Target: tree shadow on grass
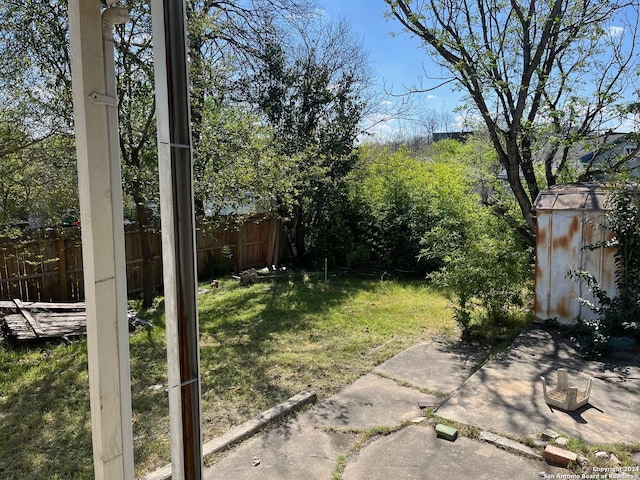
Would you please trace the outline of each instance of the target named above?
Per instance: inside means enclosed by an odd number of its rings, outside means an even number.
[[[86,369],[86,350],[80,343],[69,346],[33,345],[15,347],[9,358],[15,361],[4,364],[1,383],[4,387],[0,397],[0,452],[0,477],[4,479],[47,479],[51,478],[88,479],[93,477],[93,466],[91,452],[90,418],[88,380]]]
[[[254,382],[273,392],[279,389],[273,381],[273,374],[266,370],[264,359],[275,353],[279,341],[285,336],[292,336],[300,341],[312,343],[314,336],[313,332],[319,319],[354,295],[353,285],[341,284],[328,287],[318,282],[293,281],[289,282],[275,282],[260,291],[247,289],[246,294],[236,297],[231,305],[226,304],[221,311],[215,303],[212,308],[200,310],[200,328],[203,339],[201,358],[205,375],[207,369],[220,370],[226,367],[235,366],[236,373],[208,382],[203,382],[203,391],[212,388],[221,391],[238,384],[238,374],[250,374]],[[275,397],[281,398],[298,393],[287,390]],[[357,286],[362,289],[374,288],[367,283],[357,282]]]
[[[204,394],[223,393],[240,385],[250,385],[261,395],[265,396],[265,406],[271,406],[314,385],[309,383],[310,373],[302,370],[315,370],[321,368],[311,360],[315,352],[326,355],[327,343],[333,337],[339,337],[343,332],[326,332],[326,325],[321,325],[337,308],[362,291],[376,290],[378,282],[357,280],[353,281],[347,278],[333,281],[328,286],[321,282],[298,280],[287,282],[275,282],[257,289],[247,289],[223,307],[214,301],[203,305],[200,315],[200,325],[202,337],[201,354]],[[297,356],[303,360],[298,366],[292,365]],[[289,378],[300,372],[299,381]],[[286,368],[277,362],[287,362]],[[328,372],[318,372],[319,376]]]

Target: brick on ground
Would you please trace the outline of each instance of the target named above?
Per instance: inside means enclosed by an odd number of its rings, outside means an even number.
[[[577,461],[577,455],[570,451],[551,445],[546,445],[544,452],[544,458],[551,463],[563,466],[567,466],[569,463]]]

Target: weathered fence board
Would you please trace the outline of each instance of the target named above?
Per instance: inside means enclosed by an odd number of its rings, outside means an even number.
[[[0,244],[0,300],[20,299],[24,302],[75,302],[84,300],[82,260],[82,247],[79,228],[48,232],[41,238],[25,238],[18,242]],[[208,275],[213,269],[237,272],[250,267],[260,267],[279,263],[281,256],[281,247],[284,243],[281,238],[281,229],[278,221],[271,219],[258,223],[248,222],[236,229],[198,229],[196,237],[198,272],[200,276]],[[140,231],[126,231],[125,236],[125,247],[128,293],[132,296],[143,290],[143,263]],[[150,232],[149,239],[151,256],[148,260],[154,289],[162,289],[162,257],[160,232]]]

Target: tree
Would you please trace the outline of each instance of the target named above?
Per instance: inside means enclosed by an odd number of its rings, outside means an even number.
[[[288,168],[283,158],[276,153],[270,128],[260,123],[259,118],[241,106],[226,105],[209,98],[203,107],[203,120],[201,126],[200,139],[194,155],[204,161],[196,162],[194,174],[195,196],[203,200],[202,206],[208,223],[221,223],[227,226],[235,220],[241,221],[248,215],[253,216],[265,211],[262,207],[269,208],[272,196],[281,196],[289,189],[290,177],[287,173]],[[226,212],[235,214],[221,216]]]
[[[599,127],[608,119],[615,102],[620,100],[628,84],[636,58],[634,50],[637,22],[633,1],[613,2],[606,0],[589,0],[577,3],[569,0],[552,0],[548,2],[489,0],[461,1],[453,0],[385,0],[389,7],[389,15],[410,32],[422,39],[432,59],[449,72],[452,80],[467,94],[485,125],[530,234],[526,239],[532,244],[535,227],[532,204],[544,183],[551,187],[566,167],[566,148]],[[542,159],[544,181],[535,173],[542,140],[550,146]],[[625,25],[624,35],[614,22],[624,22],[626,12],[634,18]]]
[[[35,6],[32,1],[22,2],[5,2],[0,7],[0,15],[5,23],[0,32],[0,50],[4,53],[0,58],[0,221],[3,227],[18,222],[30,221],[32,225],[53,225],[60,222],[65,213],[78,210],[73,144],[70,128],[71,111],[70,106],[70,74],[66,44],[64,8],[55,4],[41,5],[39,22],[30,30],[30,17],[25,10]],[[38,55],[31,55],[32,49],[38,49]],[[21,25],[15,31],[11,26]],[[49,37],[49,43],[41,43]]]
[[[213,198],[211,191],[201,187],[206,184],[219,186],[223,183],[204,178],[202,174],[213,176],[220,174],[210,165],[219,153],[206,148],[212,143],[203,143],[203,130],[212,131],[215,125],[206,125],[206,121],[212,121],[209,110],[224,101],[228,84],[222,78],[235,75],[239,65],[234,60],[251,58],[258,46],[257,33],[261,31],[266,18],[272,18],[286,11],[292,14],[304,14],[306,7],[305,0],[251,0],[240,2],[196,0],[187,2],[188,40],[191,88],[190,92],[194,170],[197,179],[196,192],[196,206],[200,215],[204,214],[204,201]],[[148,2],[130,1],[132,21],[116,28],[118,87],[121,99],[119,107],[121,122],[121,151],[126,191],[132,199],[141,233],[143,291],[143,303],[150,306],[152,299],[151,282],[152,276],[151,261],[157,252],[151,251],[149,233],[155,226],[148,207],[152,204],[159,205],[157,179],[155,113],[150,35],[150,18]],[[216,147],[226,151],[227,144],[221,142]],[[229,169],[225,178],[229,180]]]
[[[0,44],[3,54],[0,58],[0,88],[3,99],[18,102],[32,111],[38,111],[38,123],[47,122],[60,128],[66,128],[68,133],[72,124],[71,74],[70,69],[68,18],[66,2],[55,1],[49,2],[7,0],[0,5],[0,19],[4,27],[0,30]]]
[[[44,131],[37,137],[29,124],[25,124],[22,120],[27,112],[23,110],[16,111],[1,110],[0,118],[0,231],[6,230],[13,225],[50,226],[59,224],[67,212],[77,212],[77,191],[75,187],[75,161],[72,137],[53,131]]]
[[[279,213],[284,220],[293,259],[300,264],[308,247],[312,246],[316,250],[325,248],[325,240],[317,234],[321,231],[331,232],[330,223],[333,219],[333,201],[340,198],[343,178],[353,168],[354,158],[351,153],[368,105],[368,89],[370,81],[366,54],[345,21],[330,23],[317,19],[304,19],[293,25],[288,36],[274,25],[264,41],[253,73],[239,83],[240,98],[251,102],[272,129],[278,152],[282,157],[293,160],[298,171],[290,194],[276,200]]]
[[[149,306],[152,300],[150,262],[154,252],[150,251],[146,232],[152,227],[147,206],[157,201],[155,110],[153,93],[150,4],[139,0],[128,0],[126,4],[132,20],[115,28],[116,70],[118,82],[121,151],[124,189],[128,200],[135,208],[137,222],[142,233],[144,303]],[[54,0],[46,2],[9,0],[0,4],[0,20],[3,25],[0,38],[3,54],[0,58],[2,97],[13,84],[22,86],[21,94],[31,103],[38,106],[42,118],[59,121],[63,129],[70,133],[72,122],[71,82],[67,3],[61,0]],[[256,39],[266,20],[287,14],[302,15],[308,10],[306,0],[247,0],[238,2],[203,0],[191,0],[187,4],[192,88],[192,119],[195,147],[199,144],[205,100],[213,96],[224,97],[225,83],[211,81],[217,77],[236,75],[235,70],[218,70],[220,58],[250,58],[259,46]],[[223,68],[228,69],[230,62],[224,62]],[[194,161],[206,162],[206,158]],[[232,68],[238,68],[238,61]]]

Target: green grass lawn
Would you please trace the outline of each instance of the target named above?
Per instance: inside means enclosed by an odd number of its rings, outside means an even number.
[[[335,393],[383,361],[416,343],[437,336],[457,338],[459,334],[444,295],[419,282],[367,279],[352,276],[334,277],[326,284],[323,279],[300,275],[288,279],[242,287],[231,281],[222,281],[218,289],[203,287],[199,296],[199,314],[201,338],[202,408],[203,437],[205,441],[306,389],[314,389],[321,400]],[[86,345],[84,339],[67,346],[48,344],[26,346],[0,345],[0,479],[93,478]],[[136,477],[169,462],[168,403],[165,391],[167,369],[161,301],[157,307],[145,313],[154,325],[131,335],[131,364]]]

